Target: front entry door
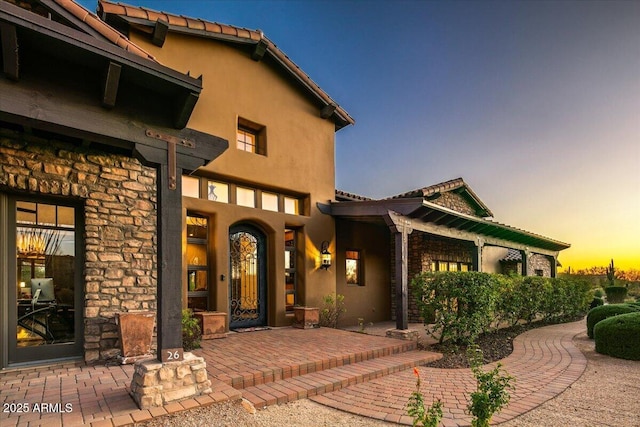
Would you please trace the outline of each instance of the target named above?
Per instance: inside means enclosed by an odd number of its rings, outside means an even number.
[[[4,213],[0,212],[0,221],[6,221],[7,243],[3,250],[7,272],[4,293],[6,299],[2,304],[7,313],[7,335],[3,334],[4,344],[8,349],[8,365],[81,356],[83,348],[82,335],[82,260],[79,254],[82,246],[81,209],[77,206],[59,203],[55,200],[30,198],[14,198],[5,196]]]
[[[264,234],[256,228],[248,225],[234,226],[230,231],[230,266],[231,278],[229,282],[229,292],[230,328],[241,328],[261,326],[266,325],[267,313],[266,270],[266,239]]]

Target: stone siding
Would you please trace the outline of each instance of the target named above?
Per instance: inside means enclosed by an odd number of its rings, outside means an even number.
[[[459,194],[449,191],[441,193],[440,197],[430,201],[433,203],[464,214],[475,216],[477,217],[476,209],[472,206],[466,198]]]
[[[539,254],[531,254],[529,258],[528,267],[528,275],[535,276],[536,274],[536,270],[541,270],[543,274],[542,273],[542,277],[551,277],[551,262],[548,256],[543,255]]]
[[[413,231],[409,236],[408,247],[408,269],[409,289],[408,314],[409,322],[421,322],[422,320],[416,301],[413,295],[412,279],[420,273],[431,271],[431,261],[442,261],[468,263],[472,263],[475,246],[472,242],[461,241],[437,236],[417,231]],[[391,238],[391,290],[391,319],[396,320],[395,275],[395,240],[392,233]]]
[[[36,195],[82,200],[84,204],[84,231],[84,245],[84,334],[85,361],[91,362],[113,358],[120,352],[117,346],[118,335],[115,320],[115,313],[136,310],[156,311],[157,259],[156,171],[129,157],[80,148],[74,144],[1,130],[0,137],[0,190],[25,192]]]

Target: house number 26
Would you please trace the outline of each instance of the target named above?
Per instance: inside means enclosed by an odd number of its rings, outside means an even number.
[[[162,354],[162,362],[177,361],[183,360],[183,349],[181,348],[171,348],[169,349],[164,349],[161,354]]]

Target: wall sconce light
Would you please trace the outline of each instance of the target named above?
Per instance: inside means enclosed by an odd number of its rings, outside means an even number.
[[[331,254],[328,249],[329,245],[329,241],[323,241],[321,245],[321,254],[320,252],[321,259],[321,263],[320,268],[326,270],[331,266],[332,262],[332,258]]]

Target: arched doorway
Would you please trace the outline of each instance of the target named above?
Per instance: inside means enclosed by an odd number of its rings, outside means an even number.
[[[244,224],[231,227],[229,235],[230,264],[229,297],[230,329],[261,326],[266,325],[267,313],[266,266],[266,235],[254,226]]]

